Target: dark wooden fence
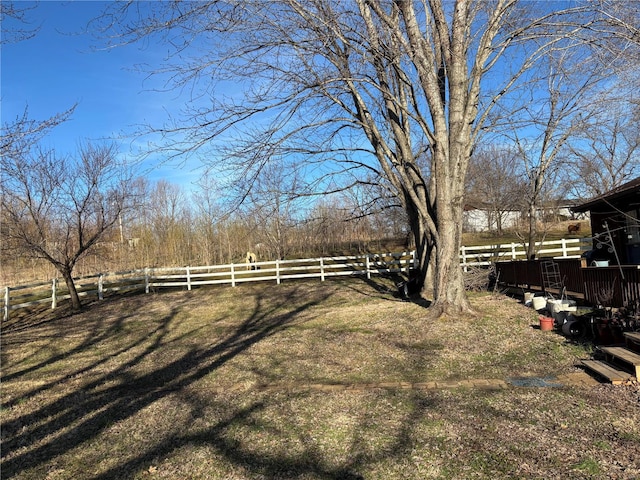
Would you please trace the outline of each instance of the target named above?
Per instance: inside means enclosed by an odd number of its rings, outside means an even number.
[[[555,294],[560,294],[563,287],[569,295],[583,298],[588,304],[616,307],[640,307],[640,265],[596,267],[581,267],[580,259],[539,259],[495,263],[498,276],[498,282],[503,285],[543,291]],[[548,263],[552,261],[555,266]]]

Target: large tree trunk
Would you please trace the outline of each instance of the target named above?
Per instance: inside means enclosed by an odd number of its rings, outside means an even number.
[[[437,232],[435,281],[434,286],[434,302],[432,306],[438,316],[449,314],[454,315],[471,311],[464,285],[463,273],[459,258],[462,236],[465,176],[470,155],[470,132],[464,121],[460,108],[456,109],[452,103],[449,129],[442,128],[441,141],[436,143],[433,153],[433,174],[435,179]]]
[[[434,302],[433,307],[437,315],[450,314],[457,314],[472,311],[465,291],[463,274],[459,259],[462,229],[462,207],[457,205],[457,201],[438,201],[438,243],[436,251],[436,266],[434,286]],[[441,188],[438,193],[443,193]]]

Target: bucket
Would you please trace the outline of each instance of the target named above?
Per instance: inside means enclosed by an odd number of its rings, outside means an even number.
[[[524,295],[524,303],[525,305],[529,305],[531,304],[534,297],[534,293],[532,292],[525,292]]]
[[[549,331],[553,330],[554,326],[554,319],[551,317],[541,316],[539,317],[540,323],[540,329],[543,331]]]
[[[532,301],[533,307],[536,310],[540,310],[546,307],[547,301],[545,297],[541,297],[540,296],[536,297],[533,297]]]

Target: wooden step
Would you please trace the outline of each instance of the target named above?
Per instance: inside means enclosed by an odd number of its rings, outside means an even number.
[[[623,332],[626,342],[630,348],[631,344],[635,344],[636,347],[640,347],[640,332]]]
[[[604,352],[607,357],[612,357],[631,365],[633,367],[634,373],[637,379],[640,379],[640,355],[630,350],[623,347],[602,347],[602,352]]]
[[[582,364],[588,369],[594,372],[608,380],[613,384],[616,385],[622,384],[632,379],[632,375],[628,372],[619,369],[607,363],[596,360],[582,360]]]

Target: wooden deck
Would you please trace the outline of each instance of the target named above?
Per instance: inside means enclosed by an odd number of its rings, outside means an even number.
[[[603,305],[613,307],[625,307],[640,306],[640,265],[600,267],[580,267],[580,259],[539,259],[536,260],[497,262],[495,267],[500,285],[532,289],[536,289],[555,294],[559,293],[563,287],[568,294],[581,299],[592,305]],[[543,263],[553,261],[557,266],[561,288],[550,288],[543,275]]]

